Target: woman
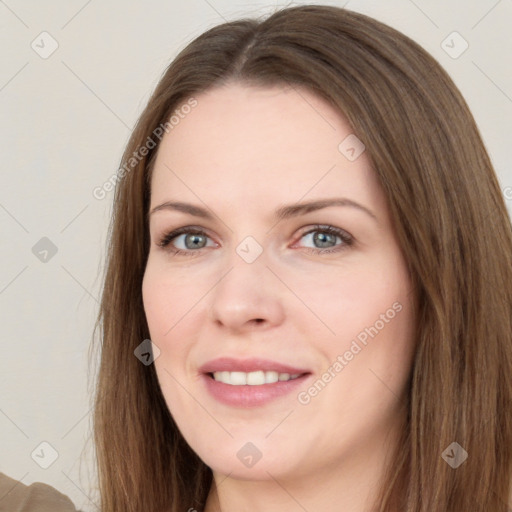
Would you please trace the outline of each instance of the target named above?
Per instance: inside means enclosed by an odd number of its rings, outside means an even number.
[[[512,394],[512,231],[500,188],[472,115],[456,86],[430,55],[403,34],[365,16],[335,7],[301,6],[280,10],[264,21],[244,20],[224,24],[207,31],[184,49],[168,68],[136,125],[118,174],[105,283],[97,326],[101,328],[102,350],[94,420],[103,512],[143,511],[336,510],[394,512],[507,511],[512,467],[512,425],[509,419]]]

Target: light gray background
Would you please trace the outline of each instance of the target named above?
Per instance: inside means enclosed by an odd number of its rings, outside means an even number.
[[[47,482],[69,496],[83,511],[96,511],[92,455],[90,406],[94,371],[88,376],[88,349],[98,304],[112,192],[103,200],[94,199],[92,191],[116,172],[129,133],[164,69],[181,48],[205,30],[225,20],[273,11],[278,5],[313,3],[344,6],[347,2],[243,2],[231,0],[161,0],[152,2],[83,0],[64,1],[0,0],[0,84],[2,179],[0,194],[1,253],[0,296],[2,339],[0,365],[0,471],[27,484],[37,481]],[[347,7],[387,23],[415,39],[441,63],[458,85],[473,112],[495,166],[509,208],[512,213],[512,179],[510,143],[512,103],[512,39],[512,0],[386,0],[350,0]],[[441,44],[455,30],[470,46],[459,58],[451,58]],[[48,237],[59,251],[44,263],[31,251],[41,238]],[[44,60],[30,44],[49,49],[49,39],[40,40],[45,30],[58,42],[58,49]],[[51,450],[39,444],[44,441],[53,446],[59,456],[47,470],[35,463],[49,461]],[[446,40],[457,52],[463,40]]]

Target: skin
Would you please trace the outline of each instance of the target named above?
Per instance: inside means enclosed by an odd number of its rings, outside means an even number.
[[[307,510],[359,512],[370,510],[389,450],[395,447],[414,350],[412,285],[389,215],[388,205],[365,152],[351,162],[337,149],[340,142],[353,132],[345,118],[320,98],[307,91],[284,87],[258,88],[232,83],[197,96],[198,105],[162,139],[152,177],[150,210],[167,201],[187,202],[208,209],[214,216],[210,220],[170,209],[161,209],[150,216],[151,246],[143,282],[143,300],[151,337],[162,353],[154,362],[161,388],[170,411],[187,442],[213,471],[215,480],[205,511],[297,512]],[[262,357],[308,369],[313,373],[299,391],[305,391],[331,367],[331,380],[306,404],[300,403],[295,392],[260,407],[244,408],[223,405],[207,393],[197,368],[220,355],[238,358]],[[343,196],[371,210],[376,218],[352,206],[331,206],[276,222],[273,211],[286,204]],[[337,373],[332,364],[350,348],[354,339],[398,302],[400,309],[356,355]],[[186,248],[184,234],[164,249],[157,244],[169,231],[186,226],[202,227],[208,237],[198,239],[203,248]],[[254,237],[263,251],[252,264],[242,260],[235,248],[248,236]],[[343,229],[355,240],[351,246],[335,235],[316,242],[311,232],[318,225]],[[243,465],[236,454],[249,440],[263,454],[253,467]],[[189,254],[173,254],[177,246]]]

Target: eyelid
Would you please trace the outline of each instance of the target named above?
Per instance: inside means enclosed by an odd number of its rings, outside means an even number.
[[[165,249],[171,244],[174,239],[183,234],[195,234],[204,236],[212,240],[217,246],[219,245],[206,229],[200,226],[192,225],[187,225],[169,231],[165,231],[162,235],[158,236],[158,240],[155,244]],[[189,250],[191,251],[186,252],[199,252]],[[180,251],[179,248],[175,250]]]

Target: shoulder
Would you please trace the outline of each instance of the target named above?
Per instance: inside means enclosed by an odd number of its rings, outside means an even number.
[[[43,483],[37,482],[30,485],[26,485],[0,472],[0,512],[77,512],[71,500],[66,496],[49,485]]]

